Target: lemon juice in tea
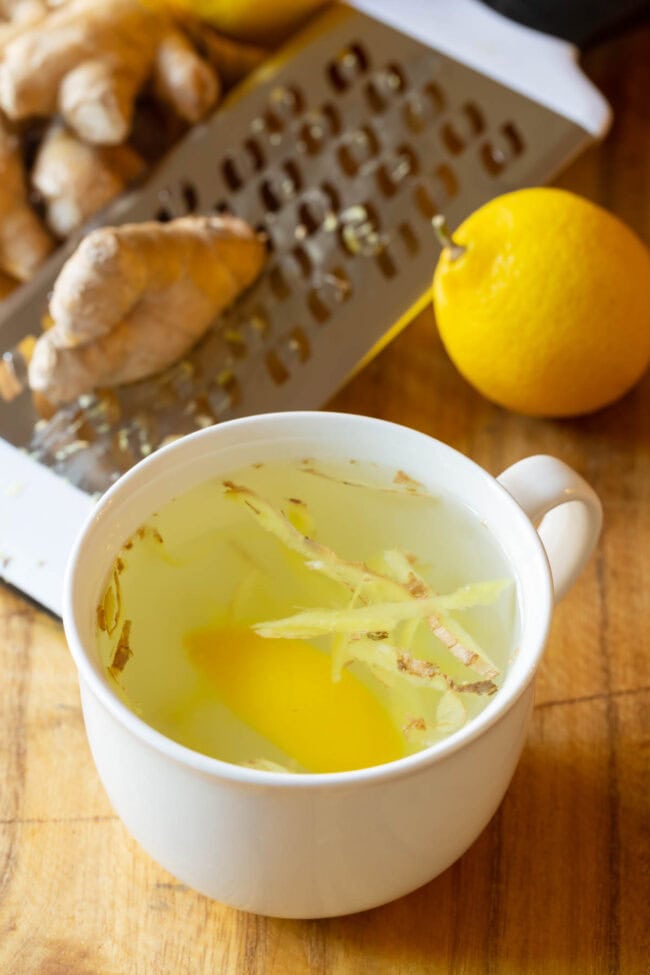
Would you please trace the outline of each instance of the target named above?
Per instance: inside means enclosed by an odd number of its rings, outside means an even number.
[[[269,771],[336,772],[384,764],[427,747],[464,726],[497,693],[515,646],[518,625],[515,589],[507,560],[487,527],[468,509],[444,494],[431,494],[405,473],[374,464],[304,458],[255,464],[203,483],[168,502],[127,540],[115,559],[97,610],[97,645],[106,673],[124,702],[149,725],[185,746],[225,761]]]

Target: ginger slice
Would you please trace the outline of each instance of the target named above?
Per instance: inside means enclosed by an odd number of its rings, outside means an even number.
[[[123,191],[127,185],[143,173],[145,164],[141,157],[127,145],[99,147],[85,143],[59,123],[52,123],[39,149],[32,174],[32,182],[47,205],[47,224],[58,237],[66,237]]]
[[[166,224],[151,222],[96,230],[87,236],[64,266],[55,285],[49,309],[54,325],[38,339],[29,366],[29,383],[32,390],[42,393],[54,404],[64,404],[96,388],[127,383],[152,375],[179,359],[198,341],[218,316],[259,275],[265,259],[265,247],[245,221],[229,216],[185,217]]]
[[[0,106],[11,119],[20,119],[32,116],[52,116],[59,110],[67,123],[84,141],[114,146],[124,141],[131,127],[135,99],[147,80],[154,75],[163,95],[188,122],[196,122],[215,104],[219,94],[219,82],[212,66],[198,55],[178,32],[175,21],[167,10],[136,0],[71,0],[4,41],[0,73]]]

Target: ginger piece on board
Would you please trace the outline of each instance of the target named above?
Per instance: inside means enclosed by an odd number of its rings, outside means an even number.
[[[59,123],[53,123],[48,130],[38,152],[31,176],[32,184],[45,202],[47,222],[51,230],[62,239],[66,237],[123,191],[127,185],[144,172],[145,162],[129,145],[100,147],[85,143]]]
[[[193,123],[201,119],[218,100],[219,81],[213,68],[197,54],[167,11],[136,0],[70,0],[66,4],[49,12],[45,18],[21,30],[18,35],[2,43],[2,58],[0,62],[0,108],[12,119],[61,114],[68,125],[86,142],[115,146],[125,141],[131,128],[135,99],[146,82],[153,77],[156,87],[186,121]]]
[[[86,237],[64,266],[54,287],[49,311],[55,324],[38,339],[29,366],[29,386],[59,406],[97,388],[124,384],[150,376],[180,359],[204,334],[217,317],[256,279],[265,261],[265,246],[248,224],[230,215],[180,218],[167,224],[149,222],[96,230]]]
[[[29,204],[23,164],[20,152],[19,139],[0,124],[0,270],[20,281],[26,281],[32,276],[54,247],[54,242]]]

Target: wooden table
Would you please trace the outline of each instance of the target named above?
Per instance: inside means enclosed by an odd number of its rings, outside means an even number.
[[[596,415],[575,421],[548,422],[512,416],[481,399],[458,377],[439,344],[431,314],[427,312],[353,382],[331,406],[407,423],[452,444],[495,473],[528,453],[554,453],[582,472],[600,494],[605,506],[605,532],[594,560],[559,610],[537,685],[537,700],[529,741],[509,793],[486,831],[459,862],[423,889],[386,907],[348,918],[307,922],[270,920],[238,913],[193,893],[155,865],[133,842],[110,808],[92,765],[82,725],[75,674],[59,622],[0,584],[0,971],[5,975],[259,975],[343,973],[450,973],[454,975],[640,974],[649,968],[648,707],[650,700],[650,374],[620,403]],[[589,72],[614,105],[617,123],[605,144],[584,154],[559,181],[608,207],[650,239],[650,150],[648,48],[650,30],[608,44],[588,56]]]

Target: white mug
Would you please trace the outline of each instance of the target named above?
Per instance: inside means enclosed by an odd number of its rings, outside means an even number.
[[[494,814],[510,782],[521,751],[532,706],[534,678],[547,639],[554,602],[567,592],[588,559],[600,533],[601,505],[585,481],[559,460],[544,455],[521,460],[496,479],[454,449],[410,429],[367,417],[328,413],[290,412],[233,420],[193,434],[155,453],[122,477],[101,499],[80,534],[67,568],[63,624],[78,671],[86,730],[99,776],[118,815],[146,851],[180,881],[228,905],[266,915],[301,919],[346,914],[377,906],[414,890],[442,872],[470,846]],[[299,775],[238,767],[190,750],[151,728],[118,699],[97,656],[95,637],[96,610],[113,560],[126,539],[169,499],[210,478],[225,475],[249,463],[284,457],[353,458],[403,469],[434,493],[442,489],[470,508],[487,524],[509,561],[515,578],[521,625],[519,650],[500,688],[481,713],[448,738],[419,753],[388,764],[349,772]]]

